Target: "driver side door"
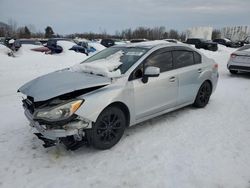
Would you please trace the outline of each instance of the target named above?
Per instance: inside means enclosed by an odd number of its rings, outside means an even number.
[[[131,81],[133,90],[136,120],[137,121],[144,119],[148,116],[156,114],[167,109],[175,107],[177,103],[178,89],[178,75],[176,70],[174,70],[172,54],[168,49],[161,49],[154,52],[147,58],[144,61],[134,72],[133,78]],[[160,68],[160,75],[157,77],[149,77],[147,83],[142,83],[142,78],[145,70],[147,66],[152,66]]]

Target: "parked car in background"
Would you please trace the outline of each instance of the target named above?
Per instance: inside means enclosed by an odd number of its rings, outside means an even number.
[[[39,40],[35,39],[16,39],[13,45],[14,45],[15,50],[18,51],[19,48],[23,45],[35,45],[42,46],[42,44]]]
[[[207,40],[199,38],[188,38],[185,43],[195,45],[196,48],[199,49],[201,48],[204,49],[212,51],[216,51],[218,50],[218,46],[217,43]]]
[[[68,50],[72,50],[76,52],[83,53],[87,55],[88,55],[87,49],[85,47],[81,46],[78,45],[74,40],[66,38],[53,38],[49,39],[46,45],[46,47],[50,49],[51,53],[51,54],[60,53],[64,50],[63,49],[62,46],[58,45],[58,42],[61,41],[71,42],[72,43],[72,47],[71,45]],[[69,46],[69,43],[68,44]]]
[[[68,41],[76,43],[71,39],[63,38],[50,38],[47,42],[47,44],[45,46],[51,50],[51,54],[60,53],[63,51],[62,47],[58,45],[57,44],[58,41]]]
[[[115,45],[115,41],[112,39],[102,39],[100,43],[104,46],[108,48]]]
[[[37,78],[23,85],[18,91],[26,95],[23,104],[26,116],[30,122],[30,125],[36,129],[38,138],[44,141],[44,146],[49,147],[62,142],[69,149],[76,149],[86,142],[98,149],[108,149],[114,146],[121,138],[126,128],[141,122],[191,104],[199,108],[205,107],[208,103],[211,95],[216,87],[218,79],[218,65],[212,60],[188,45],[168,43],[163,43],[155,43],[147,42],[135,44],[119,45],[108,48],[92,56],[81,63],[68,69],[54,72]]]
[[[73,50],[73,51],[86,54],[88,57],[89,52],[88,52],[87,48],[77,45],[72,46],[69,50]]]
[[[146,39],[133,39],[129,41],[132,43],[136,43],[149,41]]]
[[[90,41],[86,40],[84,41],[77,42],[77,45],[82,47],[85,48],[87,53],[92,53],[96,52],[96,49],[89,45]]]
[[[244,46],[246,44],[250,44],[250,36],[248,36],[243,40],[241,40],[237,42],[241,44],[241,46]]]
[[[227,67],[231,74],[236,74],[240,72],[250,72],[250,44],[247,44],[231,54],[230,58],[228,62]]]
[[[4,46],[5,42],[5,38],[4,37],[0,37],[0,44],[3,44]]]
[[[12,48],[13,46],[13,44],[15,40],[15,38],[9,37],[4,37],[3,42],[3,44],[9,48],[13,50]]]
[[[48,41],[48,39],[39,39],[40,42],[44,45],[46,45]]]
[[[232,42],[231,40],[224,38],[218,38],[220,39],[215,39],[212,41],[225,46],[227,47],[236,48],[243,46],[238,42]]]

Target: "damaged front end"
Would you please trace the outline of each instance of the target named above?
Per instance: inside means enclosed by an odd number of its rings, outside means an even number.
[[[72,72],[68,70],[62,70],[39,77],[23,85],[18,91],[27,96],[27,98],[22,100],[25,115],[30,122],[31,127],[35,127],[38,132],[36,134],[38,138],[44,141],[44,147],[48,147],[56,145],[58,143],[62,143],[69,149],[76,149],[84,143],[86,143],[86,138],[85,133],[86,129],[92,128],[92,122],[74,113],[82,106],[84,106],[84,100],[80,96],[99,89],[106,86],[111,83],[111,79],[101,76],[82,73]]]
[[[23,104],[25,116],[27,117],[30,122],[30,126],[35,128],[39,132],[34,134],[45,143],[42,145],[45,147],[55,146],[58,143],[62,143],[69,149],[76,149],[86,142],[85,134],[84,130],[92,127],[92,122],[86,120],[79,116],[73,113],[84,103],[84,100],[72,100],[66,101],[58,99],[55,99],[49,102],[34,102],[31,97],[27,97],[29,98],[23,100]]]

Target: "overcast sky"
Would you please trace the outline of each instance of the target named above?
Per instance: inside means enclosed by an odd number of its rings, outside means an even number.
[[[43,31],[48,24],[53,27],[55,33],[66,34],[78,32],[101,32],[105,30],[110,33],[114,33],[118,30],[140,26],[154,27],[155,26],[164,26],[168,29],[172,28],[181,31],[193,26],[212,26],[216,28],[220,28],[226,26],[250,25],[250,0],[0,0],[0,21],[8,23],[9,19],[15,20],[19,26],[27,25],[31,24],[35,26],[36,31]]]

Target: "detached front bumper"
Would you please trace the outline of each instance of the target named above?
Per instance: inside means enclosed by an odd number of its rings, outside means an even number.
[[[81,140],[81,139],[84,135],[84,131],[82,130],[86,129],[91,128],[92,125],[91,122],[88,122],[82,119],[78,119],[78,118],[71,122],[69,122],[59,128],[56,126],[57,128],[48,128],[48,126],[47,125],[43,125],[33,119],[33,115],[30,113],[28,109],[27,110],[26,108],[24,113],[30,123],[30,126],[35,128],[44,138],[56,141],[57,140],[61,139],[59,138],[64,138],[69,136],[73,136],[77,139]]]

